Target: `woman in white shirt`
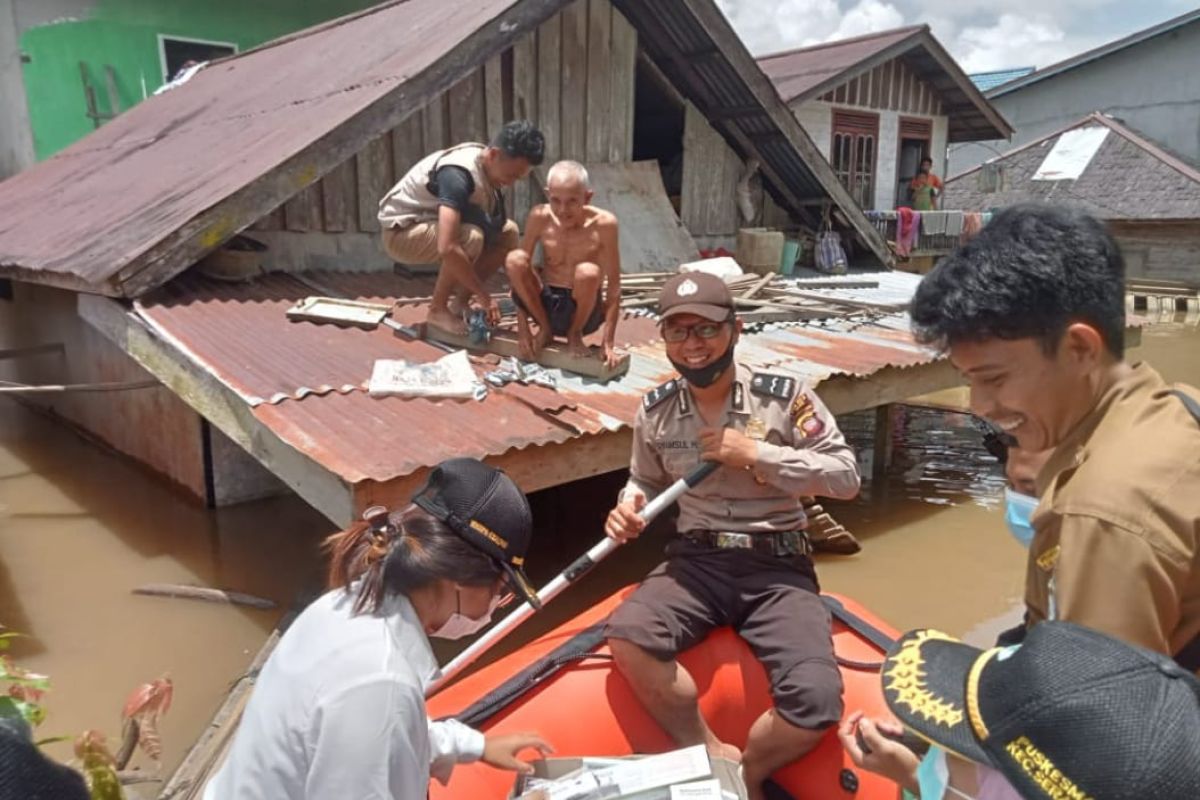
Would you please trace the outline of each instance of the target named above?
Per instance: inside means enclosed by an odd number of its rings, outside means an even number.
[[[453,459],[438,466],[407,508],[391,513],[380,507],[368,509],[362,522],[329,538],[331,590],[308,607],[287,630],[261,672],[225,763],[205,787],[204,800],[419,800],[427,795],[430,775],[446,782],[455,764],[481,759],[498,768],[529,771],[515,756],[526,747],[551,752],[534,733],[489,737],[455,721],[433,722],[426,715],[424,688],[438,671],[427,636],[456,639],[486,627],[495,609],[516,594],[536,605],[536,594],[520,569],[533,532],[528,500],[505,474],[474,459]]]

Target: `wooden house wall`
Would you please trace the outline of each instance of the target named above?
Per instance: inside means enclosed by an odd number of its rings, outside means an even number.
[[[376,216],[380,199],[414,164],[429,153],[467,140],[485,141],[507,121],[523,117],[533,120],[547,137],[546,166],[563,157],[585,162],[618,162],[632,159],[635,70],[638,44],[635,28],[606,0],[577,0],[504,52],[496,56],[398,125],[254,225],[253,231],[340,234],[375,234],[380,230]],[[541,190],[535,175],[508,190],[509,214],[523,225],[531,204],[541,201]]]
[[[818,98],[833,104],[900,111],[905,113],[927,116],[941,116],[943,112],[940,96],[933,87],[921,79],[900,58],[893,59],[841,84]]]

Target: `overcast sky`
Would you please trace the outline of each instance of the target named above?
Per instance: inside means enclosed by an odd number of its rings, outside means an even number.
[[[760,54],[914,24],[929,24],[934,34],[968,73],[1022,66],[1044,66],[1196,8],[1197,0],[716,0],[753,53]]]

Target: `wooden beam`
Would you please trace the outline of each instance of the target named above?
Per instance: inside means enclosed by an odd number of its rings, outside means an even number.
[[[610,128],[608,159],[610,163],[632,161],[637,52],[637,32],[619,10],[613,8],[611,16],[611,31]]]
[[[543,366],[562,369],[602,381],[607,381],[622,376],[628,371],[630,358],[628,354],[622,355],[617,365],[611,368],[606,365],[602,357],[600,348],[596,346],[588,347],[591,354],[588,358],[578,358],[570,354],[566,346],[557,342],[552,342],[543,349],[538,361]],[[520,357],[517,336],[506,331],[497,331],[486,345],[476,345],[467,336],[452,333],[433,326],[423,325],[419,328],[423,338],[470,350],[493,353],[505,357]]]
[[[532,31],[514,44],[513,53],[513,111],[515,119],[528,119],[536,123],[538,118],[538,63],[536,33]],[[527,178],[515,183],[513,187],[513,218],[523,226],[533,203],[531,188],[533,179]]]
[[[587,162],[587,65],[588,13],[587,0],[575,0],[561,11],[562,25],[561,45],[562,61],[561,90],[561,142],[560,158],[567,158],[583,162]]]
[[[322,194],[324,218],[324,230],[328,232],[341,232],[357,230],[358,224],[356,166],[354,160],[348,160],[326,175],[320,183]]]
[[[420,114],[412,114],[393,129],[391,133],[392,142],[393,176],[395,182],[399,182],[421,159],[433,152],[436,148],[427,149],[424,144],[422,118]]]
[[[835,376],[820,382],[816,387],[816,392],[835,415],[872,408],[891,403],[901,402],[910,397],[963,385],[963,380],[947,358],[942,357],[930,363],[907,367],[887,367],[868,377]]]
[[[483,74],[481,70],[476,70],[451,87],[447,94],[450,140],[450,146],[463,142],[486,142],[488,137],[485,132],[486,124],[486,111],[484,101]]]
[[[538,106],[537,123],[545,138],[546,147],[544,164],[551,165],[559,159],[562,149],[561,120],[562,98],[562,52],[561,48],[562,28],[562,15],[555,15],[540,26],[537,33],[538,76],[537,80]]]
[[[611,81],[612,59],[611,44],[613,7],[609,0],[588,0],[587,92],[586,119],[586,163],[606,163],[609,158],[609,143],[612,129],[611,114]]]
[[[186,403],[262,464],[311,505],[340,526],[352,519],[352,493],[348,484],[321,465],[278,437],[276,433],[257,419],[251,406],[239,395],[167,342],[140,317],[115,301],[91,295],[79,295],[78,312],[81,317],[158,379]]]
[[[323,223],[321,209],[322,197],[320,183],[313,183],[302,190],[286,203],[285,210],[286,229],[290,231],[302,232],[323,230]]]
[[[340,164],[349,159],[372,140],[392,129],[430,98],[442,93],[488,58],[504,51],[520,36],[540,24],[564,5],[564,0],[523,0],[484,24],[422,72],[399,82],[371,105],[317,139],[294,156],[213,205],[127,263],[111,281],[119,293],[130,297],[139,295],[179,273]],[[96,285],[88,284],[90,291],[96,291]]]
[[[378,218],[379,203],[393,185],[392,167],[391,134],[384,134],[371,141],[355,158],[358,195],[358,229],[363,232],[376,232],[380,230]]]

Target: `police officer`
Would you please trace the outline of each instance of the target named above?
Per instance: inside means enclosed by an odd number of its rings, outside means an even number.
[[[606,522],[606,535],[621,541],[637,536],[645,526],[638,513],[648,499],[706,459],[724,465],[679,501],[678,538],[667,547],[667,558],[611,616],[606,631],[616,663],[647,710],[680,745],[705,743],[715,755],[741,759],[751,799],[762,798],[762,782],[775,770],[807,752],[842,715],[841,680],[833,655],[829,615],[820,600],[800,497],[813,494],[845,499],[855,496],[861,483],[854,456],[822,401],[790,375],[753,371],[733,361],[741,326],[730,291],[719,278],[701,272],[676,275],[664,285],[659,301],[660,326],[668,357],[681,376],[647,393],[635,421],[630,479]],[[775,706],[753,723],[744,755],[717,738],[698,713],[696,684],[674,658],[716,627],[733,624],[768,671]]]

